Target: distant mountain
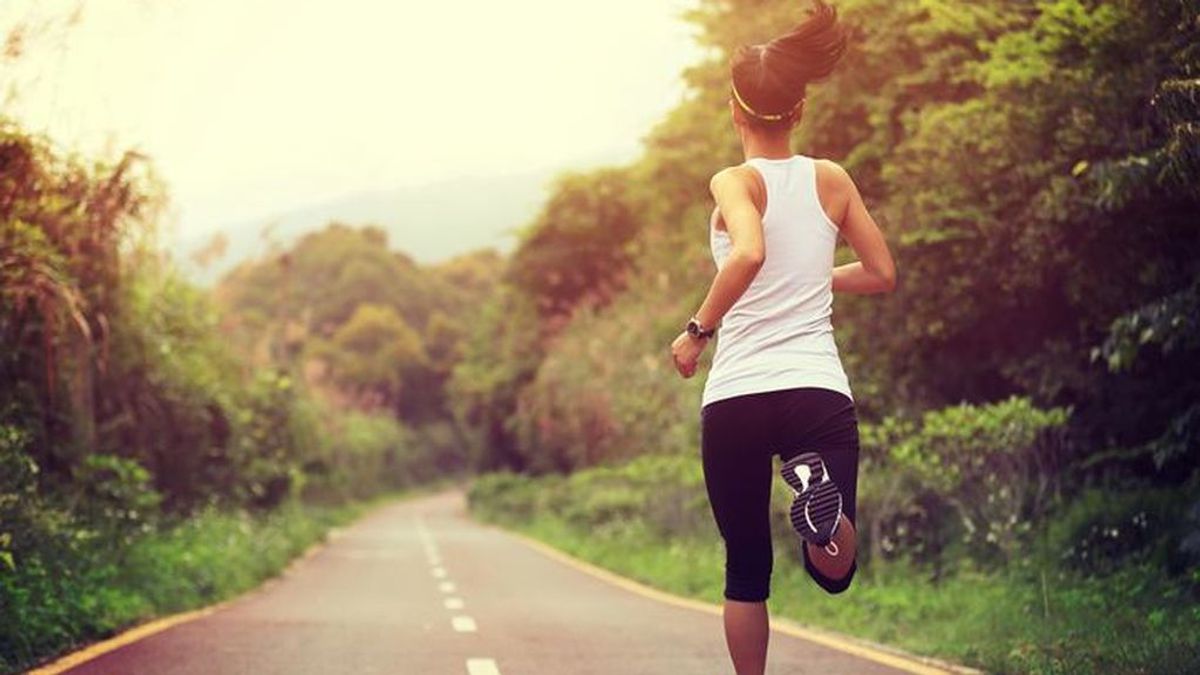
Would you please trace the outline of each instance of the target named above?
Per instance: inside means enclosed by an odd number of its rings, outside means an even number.
[[[515,231],[532,221],[546,197],[548,185],[558,170],[544,171],[484,178],[462,178],[422,186],[353,194],[327,202],[219,228],[202,236],[185,237],[178,248],[180,265],[192,279],[204,285],[211,285],[240,262],[261,256],[275,244],[287,247],[304,234],[322,228],[333,220],[356,226],[374,224],[388,231],[390,248],[403,251],[421,263],[433,263],[476,249],[493,247],[507,253],[515,243]],[[215,238],[223,239],[222,246],[212,246],[207,264],[201,266],[195,259],[198,252],[210,247]]]

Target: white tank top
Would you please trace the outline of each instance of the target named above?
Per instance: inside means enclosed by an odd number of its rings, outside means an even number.
[[[814,159],[798,155],[788,159],[752,158],[745,163],[760,172],[766,189],[767,205],[762,219],[766,260],[746,291],[725,315],[717,334],[717,343],[713,364],[706,381],[701,406],[738,395],[801,387],[820,387],[853,396],[835,344],[832,325],[832,270],[838,229],[825,213],[818,197]],[[719,229],[710,224],[710,245],[717,268],[722,267],[733,246],[727,232]]]

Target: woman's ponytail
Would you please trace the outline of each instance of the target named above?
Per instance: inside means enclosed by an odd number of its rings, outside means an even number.
[[[830,75],[844,54],[847,44],[847,33],[839,22],[836,9],[822,0],[814,0],[808,17],[789,32],[761,45],[740,48],[735,54],[731,66],[734,92],[740,104],[752,119],[766,123],[789,123],[792,112],[805,95],[807,84],[825,79]]]

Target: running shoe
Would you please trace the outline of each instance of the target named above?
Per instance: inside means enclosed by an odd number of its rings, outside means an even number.
[[[783,463],[781,470],[782,477],[796,495],[789,513],[792,526],[803,539],[817,546],[827,546],[837,529],[842,511],[842,497],[840,491],[830,477],[823,461],[816,452],[805,452]]]

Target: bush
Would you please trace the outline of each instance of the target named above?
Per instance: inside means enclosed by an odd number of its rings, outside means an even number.
[[[1058,496],[1060,476],[1065,462],[1065,429],[1070,411],[1059,408],[1044,410],[1034,407],[1028,399],[1014,397],[1002,402],[979,406],[965,404],[925,413],[919,425],[885,422],[888,433],[874,433],[871,440],[887,439],[895,443],[885,450],[888,464],[908,473],[925,494],[958,517],[956,525],[960,527],[963,541],[978,560],[1006,563],[1027,539],[1033,520],[1045,513],[1050,503]],[[883,454],[877,447],[871,454]]]
[[[1118,490],[1089,488],[1074,496],[1049,523],[1046,542],[1050,553],[1057,556],[1066,567],[1090,575],[1108,575],[1134,564],[1144,564],[1153,569],[1182,574],[1200,562],[1200,558],[1190,554],[1187,545],[1189,522],[1185,492],[1172,490]]]
[[[72,484],[71,509],[89,527],[100,531],[105,540],[122,547],[130,544],[138,533],[146,531],[157,516],[162,497],[150,486],[151,475],[137,462],[108,455],[89,455],[76,467]]]
[[[303,491],[306,498],[332,502],[371,496],[383,490],[409,485],[411,480],[420,480],[407,473],[421,464],[412,457],[419,449],[411,431],[391,416],[353,412],[345,412],[331,420],[328,438],[318,458],[309,462],[305,468],[310,480]]]
[[[7,567],[11,570],[15,569],[14,550],[19,550],[19,546],[29,527],[37,494],[36,490],[37,464],[24,452],[25,434],[15,427],[0,425],[0,568]]]
[[[560,476],[550,475],[537,478],[509,472],[498,472],[479,477],[472,485],[467,496],[470,510],[493,522],[512,523],[528,522],[538,513],[557,513],[561,497],[559,487],[564,481]]]
[[[238,444],[231,470],[239,502],[262,508],[271,508],[303,490],[302,464],[305,459],[316,454],[321,438],[315,413],[301,386],[289,374],[279,371],[261,371],[247,389],[245,406],[237,416]]]
[[[602,466],[564,476],[552,475],[533,477],[510,473],[487,474],[474,481],[468,495],[471,510],[492,521],[515,525],[527,524],[543,514],[552,514],[574,529],[601,533],[637,527],[654,536],[664,538],[692,538],[711,535],[715,530],[705,493],[699,458],[650,455],[616,466]]]

